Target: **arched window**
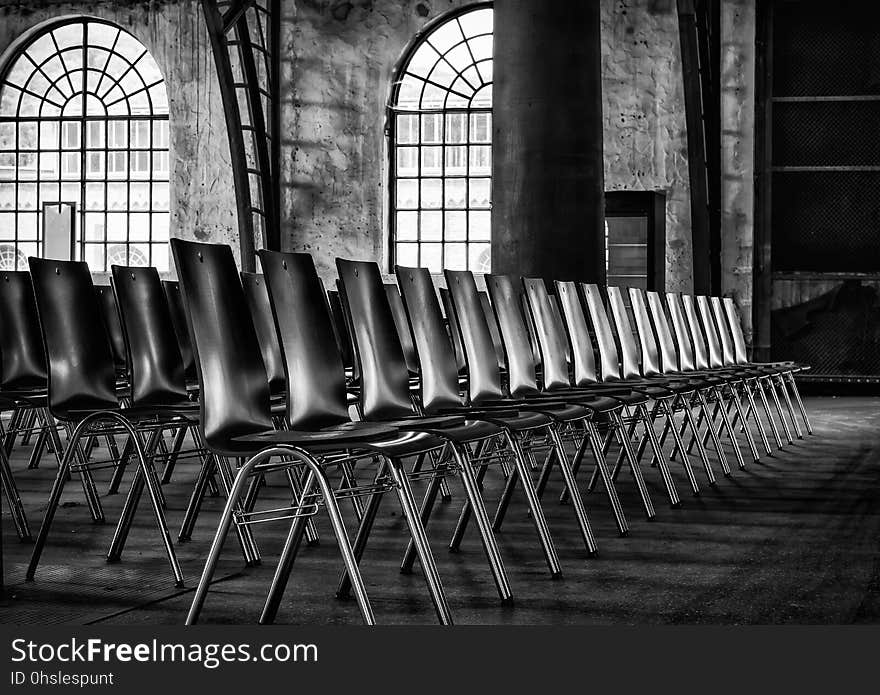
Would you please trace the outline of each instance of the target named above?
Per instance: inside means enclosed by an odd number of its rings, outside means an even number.
[[[127,32],[106,21],[88,18],[64,19],[43,26],[16,50],[0,71],[0,269],[26,268],[26,257],[42,253],[42,212],[45,204],[62,202],[76,205],[76,245],[78,257],[88,262],[92,270],[106,270],[111,263],[152,264],[163,270],[168,268],[169,207],[169,132],[167,92],[160,69],[143,44]]]
[[[491,145],[491,120],[493,65],[493,11],[490,4],[482,3],[451,12],[425,28],[404,56],[397,71],[389,108],[390,148],[391,238],[392,264],[426,267],[437,273],[443,268],[490,271]]]

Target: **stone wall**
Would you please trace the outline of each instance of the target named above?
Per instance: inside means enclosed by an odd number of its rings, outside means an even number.
[[[602,25],[605,177],[605,190],[662,190],[666,192],[666,288],[672,291],[691,291],[693,283],[690,206],[684,97],[676,5],[675,0],[602,0],[603,21]]]
[[[167,0],[71,2],[52,0],[3,0],[0,4],[0,54],[23,33],[48,20],[69,15],[92,16],[113,21],[131,33],[147,47],[163,72],[168,90],[170,117],[171,184],[170,188],[171,236],[232,244],[237,257],[239,252],[234,193],[228,143],[222,105],[213,59],[198,0]]]

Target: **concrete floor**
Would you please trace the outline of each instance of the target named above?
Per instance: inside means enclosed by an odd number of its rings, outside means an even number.
[[[556,504],[561,482],[553,480],[544,504],[565,572],[561,581],[550,580],[521,498],[515,500],[500,538],[515,598],[514,607],[500,606],[476,536],[471,530],[459,554],[445,550],[463,495],[453,480],[454,501],[440,506],[428,529],[457,624],[867,623],[880,621],[880,397],[808,399],[815,434],[709,488],[699,497],[689,497],[681,468],[672,466],[684,505],[675,511],[665,505],[656,470],[645,468],[657,513],[656,520],[648,524],[640,510],[628,473],[624,472],[618,484],[631,529],[630,537],[619,539],[602,493],[586,496],[600,557],[585,560],[569,506]],[[193,541],[177,545],[188,588],[176,591],[145,505],[141,508],[122,563],[109,565],[103,559],[114,526],[90,524],[78,483],[68,487],[34,583],[22,581],[31,546],[16,542],[4,504],[3,532],[8,592],[0,607],[2,623],[142,624],[183,622],[221,504],[219,499],[208,499]],[[403,526],[394,496],[384,501],[362,567],[378,622],[398,624],[433,623],[434,616],[419,572],[406,577],[396,570],[403,547]],[[334,598],[335,583],[341,566],[326,518],[317,517],[323,543],[302,551],[278,617],[278,623],[319,624],[361,622],[355,603]],[[260,567],[244,568],[235,542],[230,540],[203,614],[203,622],[255,623],[286,527],[282,524],[263,524],[255,529],[265,557]],[[12,460],[33,528],[38,528],[54,469],[50,456],[38,470],[24,470],[24,451]],[[173,530],[180,521],[196,470],[182,464],[167,488],[169,521]],[[484,495],[490,505],[496,500],[503,484],[498,471],[487,475]],[[266,506],[284,500],[284,488],[275,480],[264,494]],[[108,519],[115,521],[123,496],[104,497]]]

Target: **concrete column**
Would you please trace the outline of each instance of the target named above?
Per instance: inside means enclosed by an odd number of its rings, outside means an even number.
[[[605,273],[603,149],[602,142],[601,57],[599,0],[495,0],[494,54],[492,272],[604,283]]]

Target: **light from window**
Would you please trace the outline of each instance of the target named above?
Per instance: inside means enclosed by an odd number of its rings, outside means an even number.
[[[45,203],[67,202],[76,204],[76,247],[80,258],[87,261],[93,270],[107,270],[111,264],[153,265],[167,271],[169,263],[169,134],[167,93],[161,70],[142,43],[126,32],[101,20],[69,19],[46,26],[9,61],[0,81],[0,269],[26,268],[26,257],[42,252],[42,210]]]
[[[422,266],[439,273],[443,268],[489,272],[491,260],[491,140],[493,9],[483,6],[455,13],[425,34],[405,57],[394,86],[390,108],[391,233],[394,263],[406,266]]]

